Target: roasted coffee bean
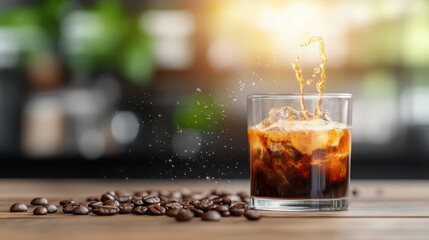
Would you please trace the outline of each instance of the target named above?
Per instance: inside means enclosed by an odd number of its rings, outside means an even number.
[[[76,202],[72,200],[62,200],[58,203],[62,206],[63,206],[67,204],[73,204]]]
[[[170,198],[175,200],[177,201],[182,198],[182,193],[178,191],[174,191],[173,193],[172,191],[170,195],[169,193],[169,196]]]
[[[249,220],[254,221],[258,220],[262,217],[258,211],[254,210],[247,210],[244,214],[245,217]]]
[[[123,192],[118,192],[122,194],[118,194],[117,192],[117,201],[121,203],[126,203],[131,201],[132,197],[132,196],[127,193]]]
[[[222,217],[227,217],[231,216],[231,213],[228,211],[222,211],[224,212],[220,212],[220,213]]]
[[[27,206],[25,204],[21,203],[17,203],[13,204],[10,208],[10,212],[27,212]]]
[[[73,203],[71,204],[67,204],[63,206],[62,205],[62,209],[63,213],[64,213],[68,214],[73,213],[73,209],[78,206],[77,204]]]
[[[88,202],[87,206],[91,208],[91,209],[94,208],[104,205],[103,204],[101,201],[90,201],[92,202]]]
[[[110,190],[112,191],[108,191],[105,193],[113,196],[116,196],[116,191]]]
[[[218,197],[214,198],[212,200],[214,204],[219,204],[217,205],[222,204],[224,204],[222,202],[222,198]]]
[[[48,200],[46,198],[42,197],[36,197],[38,198],[34,198],[31,202],[31,205],[44,205],[48,204]]]
[[[119,212],[117,213],[122,214],[130,214],[132,212],[134,205],[131,203],[125,203],[121,204],[118,208],[119,208]]]
[[[149,193],[145,191],[136,191],[135,193],[134,191],[134,196],[141,197],[143,197],[149,195]]]
[[[88,197],[87,197],[86,201],[89,202],[95,201],[99,201],[101,200],[97,197],[92,196]]]
[[[229,208],[231,209],[229,210],[232,216],[242,216],[245,212],[246,210],[243,208],[231,207],[233,208]]]
[[[160,202],[160,198],[156,196],[152,195],[147,195],[149,196],[146,196],[142,198],[145,205],[149,205],[153,204],[158,203]]]
[[[229,210],[228,206],[224,205],[218,205],[214,210],[218,211],[220,213],[227,211],[229,211]]]
[[[93,209],[92,212],[96,214],[97,215],[104,216],[115,215],[118,211],[117,207],[108,205],[106,206],[101,206]]]
[[[180,211],[179,209],[179,213],[175,216],[176,221],[182,222],[183,221],[187,221],[191,220],[194,216],[194,213],[192,211],[185,209],[181,209]]]
[[[237,208],[248,209],[248,204],[243,202],[240,202],[235,204],[231,207],[233,208]]]
[[[183,207],[180,203],[176,202],[169,202],[171,203],[167,203],[163,205],[167,210],[172,209],[182,209]]]
[[[115,197],[113,195],[106,193],[107,194],[103,194],[101,197],[101,201],[104,202],[108,201],[109,200],[115,200]]]
[[[217,211],[211,210],[207,212],[206,211],[203,215],[202,213],[201,219],[204,221],[219,221],[221,219],[221,215]]]
[[[107,206],[115,206],[117,207],[121,204],[116,200],[108,200],[102,203],[104,204],[102,205]]]
[[[222,203],[225,205],[231,206],[231,204],[232,202],[230,197],[226,196],[225,196],[223,197],[222,198]]]
[[[148,208],[145,206],[137,206],[132,209],[132,213],[138,215],[143,215],[148,213]]]
[[[48,210],[48,213],[56,213],[58,210],[57,206],[53,204],[48,204],[43,206]]]
[[[206,211],[210,210],[213,205],[213,201],[209,199],[202,199],[202,201],[201,199],[197,205],[195,205],[195,207],[200,209],[204,211]]]
[[[172,209],[174,208],[170,209],[166,211],[166,215],[170,217],[174,217],[179,213],[181,209]]]
[[[163,207],[157,204],[152,204],[148,206],[148,212],[152,215],[164,215],[166,213],[166,209]]]
[[[82,205],[80,205],[76,207],[73,210],[73,215],[88,215],[90,212],[90,210],[86,207]]]
[[[133,198],[131,201],[131,203],[132,203],[136,206],[140,206],[144,205],[144,203],[142,197],[135,197],[137,198]]]
[[[203,215],[204,213],[204,211],[193,206],[189,208],[194,214],[196,217],[199,217]]]
[[[37,207],[36,207],[33,212],[34,215],[46,215],[48,214],[48,210],[44,207],[41,206]]]

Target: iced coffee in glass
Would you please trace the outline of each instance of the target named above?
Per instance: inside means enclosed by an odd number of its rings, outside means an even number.
[[[347,209],[348,204],[350,173],[351,139],[351,118],[352,98],[350,94],[272,94],[248,95],[248,135],[250,158],[251,194],[251,204],[253,208],[264,210],[293,211],[334,211]]]

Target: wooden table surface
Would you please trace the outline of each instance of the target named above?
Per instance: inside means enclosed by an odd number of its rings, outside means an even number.
[[[175,190],[186,187],[192,190],[208,191],[215,188],[226,189],[232,191],[249,190],[248,181],[227,181],[223,182],[205,181],[155,181],[151,180],[125,181],[104,180],[100,181],[90,180],[0,180],[0,239],[92,239],[96,240],[117,239],[220,239],[312,239],[429,239],[429,181],[352,181],[352,188],[358,190],[358,195],[352,197],[349,211],[337,212],[311,212],[305,213],[289,212],[283,213],[263,212],[264,218],[256,222],[251,222],[243,218],[232,217],[224,218],[219,222],[203,222],[197,217],[189,222],[179,223],[172,218],[164,216],[159,217],[130,215],[102,216],[76,216],[60,213],[43,216],[33,216],[31,207],[27,213],[9,213],[9,206],[16,202],[28,203],[34,197],[43,196],[56,203],[60,200],[73,197],[82,202],[87,196],[98,195],[109,190],[124,190],[132,192],[136,190],[153,189]]]

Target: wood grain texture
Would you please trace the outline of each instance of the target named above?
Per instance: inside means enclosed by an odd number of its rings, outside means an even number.
[[[353,181],[353,188],[358,189],[358,196],[352,197],[350,210],[341,212],[312,212],[308,213],[290,212],[285,213],[263,212],[264,218],[256,222],[250,222],[243,218],[232,217],[224,218],[219,222],[204,222],[197,218],[190,222],[178,223],[172,218],[164,217],[127,215],[105,216],[74,216],[61,213],[44,216],[33,216],[31,207],[27,213],[9,213],[9,206],[16,202],[29,203],[32,198],[43,195],[56,204],[59,200],[75,197],[77,201],[82,201],[88,196],[99,195],[109,190],[125,190],[131,192],[135,190],[156,189],[177,190],[185,187],[197,191],[208,191],[214,188],[220,188],[232,191],[248,191],[250,185],[245,181],[220,182],[204,181],[150,181],[146,180],[132,181],[56,180],[0,180],[0,239],[147,239],[305,239],[429,239],[429,181]]]

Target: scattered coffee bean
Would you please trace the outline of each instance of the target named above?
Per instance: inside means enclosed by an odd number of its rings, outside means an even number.
[[[72,200],[62,200],[58,203],[62,206],[63,206],[67,204],[73,204],[76,202]]]
[[[235,204],[231,207],[233,208],[237,208],[248,209],[248,204],[243,202],[240,202]]]
[[[193,206],[189,208],[194,214],[196,217],[201,217],[204,213],[204,211]]]
[[[118,209],[119,209],[118,213],[121,214],[130,214],[132,211],[134,207],[135,206],[131,203],[124,203],[120,205],[119,205]]]
[[[101,201],[104,202],[108,201],[109,200],[115,200],[115,197],[113,195],[106,193],[107,194],[103,194],[101,197]]]
[[[90,210],[86,207],[82,205],[80,205],[76,207],[73,210],[73,215],[88,215],[90,212]]]
[[[73,213],[73,209],[78,206],[77,204],[73,203],[71,204],[67,204],[62,207],[63,214],[64,213],[69,214]]]
[[[166,209],[163,207],[157,204],[152,204],[148,206],[148,212],[152,215],[164,215],[166,213]]]
[[[36,197],[38,198],[34,198],[31,202],[31,205],[44,205],[48,204],[48,200],[46,198],[42,197]]]
[[[46,204],[48,205],[44,205],[44,206],[47,210],[49,214],[54,213],[56,213],[58,210],[57,206],[53,204]]]
[[[227,197],[222,197],[222,203],[225,205],[231,206],[231,204],[232,202],[230,197],[226,196]]]
[[[162,206],[165,207],[167,210],[172,209],[182,209],[183,207],[180,203],[176,202],[169,202],[171,203],[167,203]]]
[[[179,209],[179,213],[175,216],[176,221],[182,222],[183,221],[187,221],[191,220],[194,216],[194,213],[191,211],[187,209],[181,209],[180,211]]]
[[[224,205],[218,205],[214,210],[218,211],[220,213],[227,211],[229,211],[229,210],[228,206]]]
[[[222,198],[216,196],[216,197],[212,199],[213,203],[216,204],[222,204]]]
[[[227,217],[231,216],[231,213],[228,211],[222,211],[224,212],[220,212],[220,213],[222,217]]]
[[[86,205],[92,209],[93,208],[95,208],[103,205],[104,204],[100,201],[94,201],[90,202]]]
[[[160,202],[160,198],[156,196],[152,195],[148,195],[148,196],[143,197],[143,201],[145,204],[146,205],[150,205],[155,203],[159,203]]]
[[[245,212],[246,210],[243,208],[232,207],[231,209],[230,207],[230,211],[229,209],[231,215],[234,216],[242,216]]]
[[[131,202],[136,206],[140,206],[144,205],[144,203],[142,197],[136,197],[132,199]]]
[[[46,215],[48,214],[48,210],[44,207],[41,206],[37,207],[36,207],[33,212],[34,215]]]
[[[209,210],[211,211],[205,212],[206,213],[202,214],[201,219],[204,221],[219,221],[221,218],[222,217],[219,212],[213,210]]]
[[[97,215],[103,216],[116,215],[118,211],[118,208],[114,206],[106,205],[108,206],[101,206],[93,209],[92,212]]]
[[[195,207],[200,209],[204,211],[206,211],[210,210],[213,205],[214,204],[212,200],[208,199],[202,199],[202,200],[198,202],[199,203],[195,205]]]
[[[259,220],[261,217],[260,213],[258,211],[254,210],[247,210],[244,214],[244,215],[248,220],[253,221]]]
[[[25,204],[21,203],[17,203],[13,204],[10,208],[10,212],[27,212],[27,206]]]
[[[174,217],[179,213],[181,209],[173,208],[171,209],[170,209],[166,211],[166,215],[170,217]]]
[[[137,206],[132,209],[132,213],[138,215],[143,215],[148,213],[148,208],[145,206]]]
[[[111,206],[119,207],[120,203],[116,200],[108,200],[102,203],[104,204],[102,205],[106,206],[110,205]]]

